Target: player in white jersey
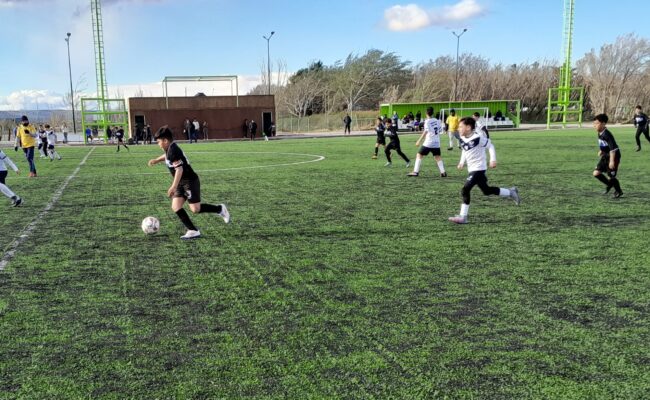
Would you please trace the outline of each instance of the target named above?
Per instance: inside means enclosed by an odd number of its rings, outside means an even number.
[[[467,220],[470,202],[470,193],[473,187],[477,185],[485,195],[497,195],[512,199],[518,206],[520,203],[520,199],[517,188],[513,187],[509,189],[489,186],[486,174],[487,167],[486,150],[490,148],[490,139],[483,134],[475,131],[476,123],[473,118],[467,117],[461,120],[459,126],[462,154],[461,159],[458,165],[458,169],[463,169],[465,162],[467,165],[469,174],[465,184],[461,192],[463,201],[461,205],[460,214],[449,218],[449,221],[459,224],[466,224]],[[493,147],[490,151],[490,168],[496,168],[496,153]]]
[[[61,156],[56,152],[55,147],[57,137],[50,125],[45,124],[45,132],[47,139],[47,153],[51,161],[53,161],[55,157],[59,160],[61,160]]]
[[[7,165],[19,175],[19,170],[9,157],[0,149],[0,192],[9,198],[10,198],[14,207],[18,206],[22,203],[22,199],[13,192],[5,183],[5,179],[8,173],[7,169]]]
[[[46,158],[47,142],[47,137],[46,132],[43,126],[41,126],[43,125],[39,126],[38,135],[38,149],[40,154],[40,158]]]
[[[433,115],[434,111],[432,107],[428,107],[426,111],[427,117],[424,123],[424,130],[422,134],[416,142],[416,146],[420,146],[417,155],[413,171],[406,176],[418,177],[422,161],[425,156],[431,153],[436,161],[442,178],[447,176],[441,156],[440,145],[440,134],[442,131],[439,121]],[[421,147],[420,145],[423,139],[424,142]]]

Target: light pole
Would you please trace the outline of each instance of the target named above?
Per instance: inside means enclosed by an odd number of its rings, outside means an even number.
[[[453,35],[456,36],[457,40],[457,47],[456,68],[456,73],[454,89],[454,102],[457,101],[457,89],[458,85],[459,65],[459,48],[460,38],[466,31],[467,33],[467,28],[465,28],[460,34],[456,34],[456,32],[452,31]]]
[[[69,68],[70,88],[71,104],[72,110],[73,128],[73,132],[76,133],[76,120],[75,115],[74,96],[72,80],[71,68],[70,51],[70,38],[71,34],[69,31],[65,40],[67,44],[68,56]]]
[[[267,42],[267,64],[268,72],[267,76],[268,84],[268,90],[267,94],[270,95],[271,93],[271,84],[270,53],[270,40],[274,34],[276,32],[272,31],[268,37],[264,36],[263,37]]]

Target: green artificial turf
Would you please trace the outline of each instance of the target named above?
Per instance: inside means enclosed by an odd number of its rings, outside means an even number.
[[[511,200],[485,196],[475,187],[468,226],[451,225],[446,218],[458,214],[466,171],[455,170],[460,152],[442,150],[449,177],[441,179],[432,157],[425,158],[420,178],[406,178],[407,169],[396,154],[391,168],[384,167],[384,157],[371,161],[374,137],[360,137],[180,145],[201,177],[203,202],[229,204],[232,225],[211,214],[191,215],[204,237],[189,243],[178,239],[184,232],[165,195],[172,179],[164,166],[146,167],[147,160],[162,154],[156,146],[136,146],[116,154],[114,147],[97,146],[50,211],[39,220],[0,276],[0,398],[50,399],[57,398],[215,398],[504,399],[644,399],[650,392],[650,204],[650,145],[635,153],[632,129],[614,128],[613,132],[623,152],[619,176],[625,195],[619,199],[601,195],[604,187],[590,175],[598,160],[596,135],[592,130],[492,133],[500,165],[487,173],[492,185],[518,188],[523,202],[518,208]],[[16,209],[0,197],[0,249],[6,249],[42,211],[92,147],[61,147],[62,162],[37,160],[39,178],[26,178],[26,163],[21,154],[7,151],[23,171],[20,177],[11,174],[6,181],[26,202]],[[145,237],[139,222],[149,214],[161,219],[159,234]],[[415,135],[402,135],[402,148],[415,158]]]

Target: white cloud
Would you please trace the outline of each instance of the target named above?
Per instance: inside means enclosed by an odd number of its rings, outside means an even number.
[[[44,110],[59,109],[63,108],[63,95],[61,94],[46,90],[21,90],[12,93],[5,97],[0,97],[0,111],[38,110]]]
[[[419,30],[431,26],[443,26],[448,27],[455,26],[472,19],[484,15],[487,11],[485,7],[481,5],[475,0],[461,0],[453,5],[448,5],[427,10],[416,4],[409,4],[405,6],[399,5],[392,6],[384,11],[384,21],[388,29],[392,31],[408,31]]]

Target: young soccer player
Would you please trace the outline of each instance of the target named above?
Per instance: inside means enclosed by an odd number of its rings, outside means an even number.
[[[120,145],[124,146],[126,148],[127,152],[131,152],[130,151],[128,147],[124,142],[123,140],[124,136],[124,129],[121,127],[115,127],[114,133],[117,143],[117,152],[121,151],[120,150]]]
[[[454,146],[454,138],[456,139],[460,148],[460,139],[458,131],[459,125],[459,118],[456,114],[454,109],[450,109],[450,114],[447,118],[445,124],[446,122],[446,128],[449,138],[449,145],[448,150],[453,150]]]
[[[439,136],[441,129],[439,121],[433,115],[434,111],[432,107],[428,107],[426,111],[426,118],[424,122],[424,130],[422,134],[416,142],[416,146],[420,146],[416,158],[414,169],[411,173],[406,175],[414,177],[418,177],[423,158],[430,153],[432,154],[438,166],[441,177],[447,177],[443,162],[441,158],[440,143],[440,136]],[[420,145],[420,144],[424,138],[424,142],[421,147]]]
[[[172,209],[187,229],[185,235],[181,236],[181,239],[186,240],[198,238],[201,234],[189,217],[183,206],[187,200],[190,210],[194,213],[217,213],[226,223],[230,223],[230,214],[225,204],[214,205],[201,203],[200,183],[198,175],[195,173],[180,147],[174,142],[173,135],[167,126],[162,126],[156,134],[155,138],[159,146],[165,153],[161,156],[148,162],[148,165],[151,166],[164,161],[172,175],[174,177],[173,182],[167,192],[168,196],[172,198]]]
[[[11,199],[13,207],[17,207],[22,203],[22,199],[18,196],[7,186],[6,187],[5,179],[8,173],[6,166],[7,165],[11,168],[19,175],[19,170],[9,157],[0,149],[0,192],[6,196]]]
[[[388,162],[384,165],[388,167],[392,165],[391,154],[391,150],[393,149],[404,159],[406,163],[406,167],[410,167],[410,161],[406,155],[401,151],[401,147],[396,125],[393,125],[391,120],[387,119],[385,122],[386,126],[386,130],[385,135],[390,137],[390,143],[385,148],[385,154]]]
[[[519,206],[520,200],[517,187],[513,187],[509,189],[489,186],[486,174],[487,167],[486,156],[486,150],[490,144],[490,140],[482,134],[476,131],[475,120],[469,116],[459,121],[460,140],[462,151],[461,159],[457,168],[462,170],[466,161],[469,174],[465,184],[461,191],[463,201],[461,205],[460,214],[449,218],[449,221],[458,224],[466,224],[468,221],[468,215],[470,203],[470,193],[473,187],[477,185],[485,195],[497,195],[511,199]],[[496,156],[495,152],[491,152],[490,168],[496,168]]]
[[[608,194],[612,187],[615,188],[614,197],[619,199],[623,194],[617,176],[618,168],[620,164],[621,155],[620,150],[611,132],[607,129],[606,125],[609,117],[605,114],[599,114],[594,117],[593,125],[598,134],[599,152],[600,159],[593,173],[594,177],[606,185],[606,189],[603,194]],[[607,174],[609,179],[603,175]]]
[[[47,134],[45,128],[41,125],[39,125],[38,132],[38,149],[40,154],[40,158],[47,158],[46,154],[48,142],[47,139]]]
[[[30,167],[30,177],[37,177],[37,173],[34,160],[34,149],[36,145],[37,130],[34,126],[30,124],[27,116],[23,115],[21,118],[21,125],[18,126],[16,133],[15,145],[14,150],[17,151],[19,146],[22,148],[26,159]]]
[[[376,138],[376,142],[374,150],[374,155],[370,158],[377,159],[378,151],[379,146],[381,146],[385,149],[386,146],[385,133],[386,128],[381,117],[378,117],[375,129],[377,137]]]
[[[476,122],[476,126],[475,130],[480,133],[484,134],[488,139],[490,138],[489,133],[489,132],[486,125],[481,121],[481,117],[480,113],[476,112],[473,113],[473,118]]]
[[[51,129],[50,125],[46,124],[45,127],[46,138],[47,148],[47,153],[51,161],[53,161],[55,157],[59,160],[61,160],[61,156],[56,152],[55,147],[56,142],[57,138],[55,133],[53,129]]]
[[[648,116],[642,111],[642,107],[640,105],[636,105],[635,111],[634,126],[637,128],[635,137],[637,145],[636,151],[639,152],[641,149],[640,135],[643,134],[650,143],[650,133]]]

